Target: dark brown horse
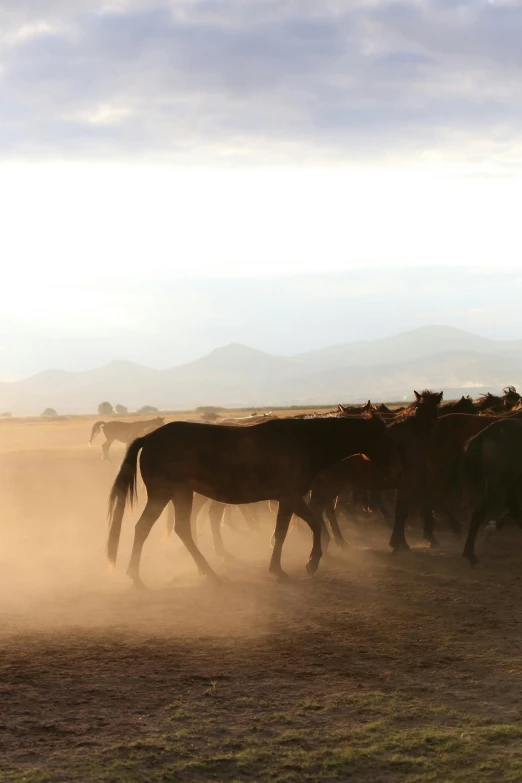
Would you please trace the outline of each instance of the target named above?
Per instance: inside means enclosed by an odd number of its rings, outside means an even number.
[[[197,547],[191,533],[191,513],[194,492],[228,504],[252,503],[264,500],[278,500],[279,504],[270,572],[280,578],[285,576],[281,566],[281,552],[292,514],[300,516],[313,531],[313,544],[307,569],[311,575],[317,570],[321,557],[321,520],[309,508],[304,500],[316,474],[329,465],[355,453],[364,453],[375,461],[385,473],[398,474],[400,463],[395,446],[384,423],[371,415],[367,418],[320,418],[313,420],[277,419],[248,427],[172,422],[133,442],[128,449],[111,491],[109,504],[110,522],[107,550],[110,563],[115,564],[123,516],[127,500],[135,498],[138,455],[141,451],[140,470],[148,495],[146,507],[137,523],[128,574],[137,586],[141,585],[139,570],[142,547],[152,527],[170,500],[175,506],[175,529],[203,574],[216,576]]]
[[[406,410],[395,417],[388,426],[388,430],[399,451],[403,467],[403,472],[398,483],[394,525],[390,541],[390,545],[395,553],[401,551],[410,551],[405,536],[405,524],[409,514],[416,508],[420,509],[424,523],[423,537],[434,547],[438,544],[434,534],[434,519],[428,479],[428,447],[431,435],[438,419],[438,408],[442,400],[443,394],[424,390],[421,394],[414,390],[414,402]]]
[[[151,420],[134,422],[112,421],[108,422],[98,421],[93,425],[89,442],[90,446],[100,430],[105,436],[106,440],[102,445],[102,459],[110,462],[109,452],[111,444],[116,440],[127,444],[136,438],[147,433],[147,432],[164,424],[164,417],[157,417]]]
[[[465,396],[464,395],[458,400],[452,401],[442,404],[439,409],[439,417],[455,413],[477,414],[477,409],[472,399],[469,395]]]
[[[326,468],[315,477],[311,487],[310,508],[322,517],[326,516],[336,544],[344,548],[347,544],[339,527],[336,511],[336,499],[349,489],[366,493],[375,492],[376,488],[387,488],[391,486],[389,480],[374,462],[363,454],[356,454]],[[326,550],[330,540],[330,536],[325,526],[323,533],[323,549]]]
[[[473,507],[468,534],[463,554],[472,566],[478,563],[475,552],[475,541],[480,526],[485,520],[492,521],[502,518],[506,511],[522,527],[522,512],[519,499],[519,483],[522,478],[522,418],[509,418],[491,424],[468,441],[464,449],[462,460],[462,472],[466,490]]]
[[[521,397],[517,392],[514,386],[508,386],[503,389],[503,396],[494,395],[490,393],[483,394],[474,404],[476,408],[480,412],[502,413],[510,410],[521,401]]]
[[[459,516],[459,507],[461,499],[460,475],[459,469],[465,445],[468,440],[495,422],[522,417],[522,410],[517,410],[506,415],[487,415],[453,414],[440,418],[434,428],[429,445],[429,480],[433,505],[436,512],[442,516],[449,524],[456,535],[460,535],[461,527]]]

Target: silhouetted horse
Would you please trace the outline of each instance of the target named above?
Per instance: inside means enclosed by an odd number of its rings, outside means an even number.
[[[511,517],[522,527],[522,513],[519,500],[519,483],[522,478],[522,419],[512,418],[493,423],[469,440],[464,449],[462,461],[462,468],[465,487],[473,507],[468,534],[463,554],[472,566],[478,562],[475,552],[475,542],[478,530],[483,521],[500,519],[508,509]]]
[[[521,401],[521,397],[516,391],[514,386],[504,387],[502,396],[493,395],[489,392],[480,396],[480,398],[474,404],[477,410],[481,412],[501,413],[510,410]]]
[[[191,513],[194,492],[228,504],[241,504],[273,499],[279,502],[270,572],[280,578],[285,576],[281,566],[281,552],[292,514],[300,516],[313,530],[313,544],[307,568],[310,575],[316,572],[321,558],[321,520],[309,508],[303,498],[309,490],[316,474],[329,465],[355,453],[364,453],[375,461],[385,473],[397,474],[401,469],[397,451],[384,423],[374,416],[366,418],[320,418],[312,420],[278,419],[247,427],[172,422],[133,442],[128,449],[111,491],[109,504],[110,522],[107,550],[110,563],[115,563],[125,505],[135,497],[138,455],[141,451],[140,470],[148,495],[146,507],[137,523],[128,574],[137,586],[141,585],[139,570],[142,547],[152,527],[169,501],[173,501],[175,508],[175,529],[203,574],[216,576],[193,540],[191,529]]]
[[[102,459],[110,461],[109,452],[111,444],[116,440],[128,444],[137,437],[144,434],[153,428],[156,428],[164,424],[164,417],[157,417],[154,419],[134,422],[112,421],[108,422],[98,421],[93,425],[89,442],[89,446],[100,431],[106,436],[106,442],[102,444]]]
[[[461,501],[460,466],[464,448],[468,440],[496,422],[522,417],[522,409],[505,415],[487,415],[453,414],[440,418],[434,428],[429,444],[429,480],[433,505],[436,512],[444,517],[456,535],[460,536],[461,528],[459,516],[459,506]]]
[[[357,454],[327,467],[315,477],[311,487],[310,508],[322,517],[325,515],[329,523],[335,541],[338,546],[343,547],[347,545],[339,526],[336,513],[336,499],[349,488],[359,492],[372,492],[378,487],[386,488],[390,486],[388,479],[374,462],[363,454]],[[323,533],[323,548],[325,551],[331,538],[325,526]]]
[[[472,399],[469,395],[465,396],[464,395],[458,400],[449,402],[442,404],[439,408],[439,417],[455,413],[477,414],[477,409]]]
[[[395,519],[390,544],[394,552],[410,550],[405,537],[405,523],[413,508],[419,508],[423,517],[424,525],[423,537],[434,547],[438,544],[434,534],[434,519],[428,479],[428,447],[431,435],[438,418],[438,408],[444,394],[425,390],[421,393],[414,391],[414,402],[404,411],[396,416],[388,425],[388,430],[398,449],[402,461],[403,471],[397,486],[398,491],[395,512]]]

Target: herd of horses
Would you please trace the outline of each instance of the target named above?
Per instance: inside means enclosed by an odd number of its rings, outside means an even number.
[[[136,587],[141,587],[140,562],[143,545],[157,519],[167,508],[167,531],[175,531],[192,556],[201,574],[218,578],[199,549],[193,535],[193,519],[206,500],[210,499],[209,516],[216,554],[226,556],[220,530],[225,506],[238,505],[250,526],[256,524],[258,503],[277,504],[270,572],[280,580],[287,578],[281,566],[281,551],[293,515],[302,519],[312,530],[312,547],[307,565],[308,574],[314,574],[332,536],[339,547],[347,546],[337,519],[338,512],[358,504],[380,512],[391,528],[390,546],[394,553],[409,551],[405,523],[417,513],[422,519],[424,539],[433,547],[439,546],[435,531],[440,525],[448,527],[458,539],[462,533],[462,518],[469,516],[469,526],[463,553],[471,565],[476,565],[475,542],[480,525],[487,520],[489,529],[499,528],[510,519],[522,527],[522,398],[511,385],[500,395],[485,394],[477,400],[462,396],[458,401],[443,403],[443,392],[415,391],[412,404],[392,411],[385,405],[338,406],[337,410],[283,417],[267,414],[209,423],[182,420],[165,424],[161,417],[144,422],[96,422],[90,440],[102,429],[107,439],[102,448],[104,460],[114,439],[130,443],[113,485],[109,501],[109,529],[107,551],[110,564],[115,564],[125,506],[136,497],[138,457],[147,496],[146,505],[136,525],[128,573]]]

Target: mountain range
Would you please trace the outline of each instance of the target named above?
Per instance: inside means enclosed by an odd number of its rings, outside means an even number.
[[[76,372],[49,370],[22,380],[0,383],[0,411],[8,411],[15,415],[39,415],[45,408],[52,407],[60,414],[94,413],[102,400],[125,405],[130,411],[148,403],[162,410],[190,409],[202,405],[237,407],[329,404],[341,402],[406,400],[412,397],[413,389],[427,388],[442,389],[447,399],[469,393],[475,396],[486,391],[496,391],[509,384],[522,385],[522,340],[493,341],[448,326],[427,326],[378,340],[349,342],[289,357],[276,356],[237,343],[222,347],[195,361],[165,370],[157,370],[127,361],[114,361],[98,369]]]

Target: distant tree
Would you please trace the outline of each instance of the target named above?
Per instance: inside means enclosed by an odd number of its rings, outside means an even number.
[[[120,404],[116,404],[115,409],[116,413],[120,415],[127,415],[128,413],[128,408],[125,406]]]
[[[196,409],[197,412],[204,413],[208,412],[209,413],[217,413],[226,410],[225,408],[217,406],[205,405],[201,406],[198,406]]]
[[[52,408],[46,408],[42,414],[40,415],[43,417],[57,417],[58,415],[56,410]]]
[[[147,414],[158,413],[158,408],[153,406],[147,405],[143,406],[137,410],[137,414],[144,415],[142,414]]]
[[[115,412],[114,411],[112,404],[107,401],[104,401],[98,405],[98,413],[101,415],[111,415]]]
[[[219,417],[217,413],[212,411],[206,411],[202,414],[201,419],[204,421],[210,422],[214,422],[218,420]]]
[[[3,418],[10,418],[12,417],[12,413],[10,412],[4,412],[0,414],[0,416]]]

